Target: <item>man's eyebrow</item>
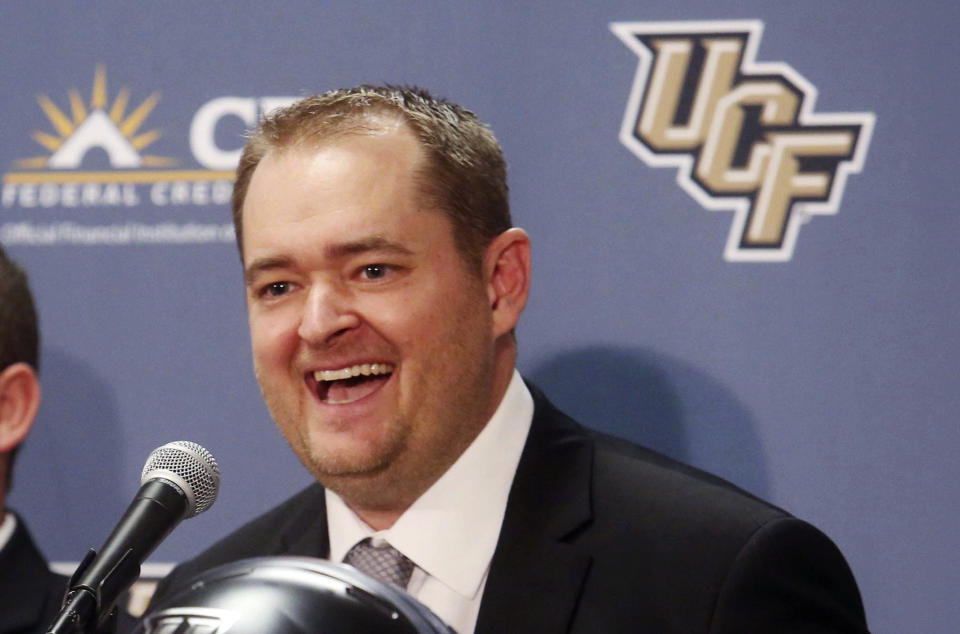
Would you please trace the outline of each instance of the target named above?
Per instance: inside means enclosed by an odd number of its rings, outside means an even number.
[[[277,257],[264,257],[253,260],[249,265],[245,267],[244,277],[247,285],[251,284],[256,276],[262,272],[272,270],[286,268],[292,264],[292,259],[285,257],[279,256]]]
[[[389,240],[379,236],[335,244],[324,248],[323,253],[325,258],[334,260],[370,252],[375,252],[402,255],[414,255],[413,251],[401,243]],[[256,276],[265,271],[288,268],[293,266],[293,260],[285,256],[266,256],[252,261],[245,269],[244,275],[246,284],[251,284]]]
[[[401,243],[389,240],[380,236],[375,236],[358,240],[330,245],[324,249],[324,256],[330,259],[337,259],[369,252],[380,252],[403,255],[413,255],[413,251]]]

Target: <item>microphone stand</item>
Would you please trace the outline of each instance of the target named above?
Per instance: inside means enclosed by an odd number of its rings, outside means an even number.
[[[55,622],[47,629],[46,634],[114,634],[116,629],[117,608],[114,604],[115,599],[136,581],[140,574],[140,566],[132,555],[132,549],[126,551],[116,564],[96,587],[80,582],[97,555],[95,549],[90,549],[71,577],[69,583],[69,588],[64,597],[60,613]],[[109,602],[105,602],[103,598],[109,598]]]

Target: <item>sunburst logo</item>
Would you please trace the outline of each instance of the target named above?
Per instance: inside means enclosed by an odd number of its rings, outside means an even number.
[[[68,90],[66,107],[62,107],[47,95],[38,95],[37,101],[49,125],[33,131],[32,139],[49,153],[15,160],[14,169],[3,176],[4,184],[138,184],[170,182],[202,182],[232,180],[233,171],[172,169],[179,164],[175,158],[150,154],[149,147],[161,137],[161,132],[146,124],[160,100],[160,92],[154,92],[139,102],[134,101],[132,90],[124,85],[111,100],[109,93],[106,66],[98,65],[95,70],[92,89],[87,100],[77,88]],[[110,169],[93,171],[80,169],[91,150],[99,150],[106,154]]]
[[[0,243],[45,246],[60,245],[190,244],[234,241],[233,225],[220,216],[231,199],[235,168],[243,148],[243,134],[223,134],[224,130],[248,129],[270,110],[294,102],[295,96],[213,96],[197,106],[190,121],[163,122],[173,129],[173,134],[165,133],[150,120],[163,109],[159,91],[134,90],[127,86],[110,91],[106,64],[95,66],[91,90],[67,89],[65,97],[49,91],[35,97],[40,110],[34,121],[23,128],[23,149],[8,160],[0,189]],[[171,149],[170,138],[186,140],[184,146]],[[116,215],[118,209],[130,210],[130,214]]]
[[[75,89],[69,90],[70,115],[66,114],[47,95],[39,95],[37,100],[53,129],[53,133],[38,130],[33,133],[33,140],[50,151],[50,155],[17,160],[16,166],[25,169],[77,169],[88,151],[97,147],[105,151],[113,168],[170,167],[177,163],[171,158],[140,154],[161,136],[158,129],[140,133],[142,126],[159,101],[159,93],[153,93],[127,114],[131,91],[126,87],[122,88],[108,108],[107,77],[105,67],[100,64],[96,70],[88,109],[79,91]]]

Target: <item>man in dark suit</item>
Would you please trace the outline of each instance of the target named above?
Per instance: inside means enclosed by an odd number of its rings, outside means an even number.
[[[559,412],[517,373],[514,328],[529,296],[530,244],[525,232],[511,226],[503,157],[493,134],[468,111],[417,90],[364,87],[309,98],[271,115],[253,135],[240,160],[233,198],[234,220],[244,268],[255,370],[271,415],[317,483],[178,568],[159,588],[158,597],[207,567],[250,556],[290,554],[323,557],[364,567],[372,555],[383,562],[377,573],[409,591],[460,632],[865,632],[866,625],[855,581],[837,548],[817,530],[725,482],[625,442],[590,432]]]
[[[66,586],[66,578],[52,573],[31,537],[23,520],[4,506],[10,488],[15,452],[33,425],[40,401],[40,389],[37,378],[39,340],[37,317],[25,274],[0,249],[0,634],[43,632],[57,614]]]

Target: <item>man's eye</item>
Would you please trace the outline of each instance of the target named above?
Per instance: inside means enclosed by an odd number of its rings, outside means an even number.
[[[364,266],[361,272],[363,278],[369,280],[375,280],[382,279],[387,273],[388,269],[387,265],[376,264]]]
[[[290,282],[275,282],[265,286],[261,290],[261,296],[277,297],[286,294],[290,289]]]

